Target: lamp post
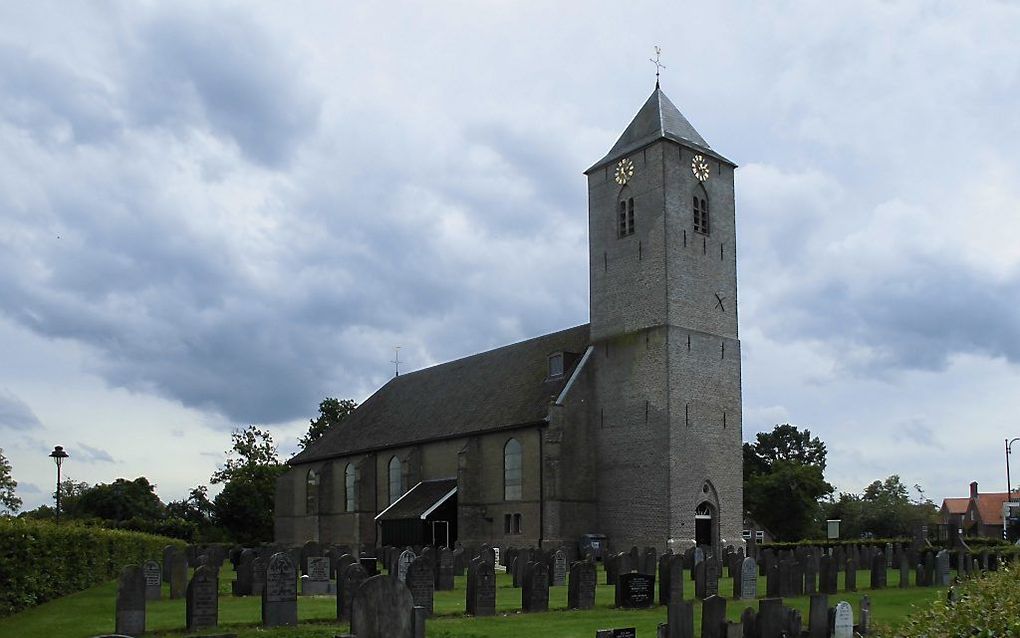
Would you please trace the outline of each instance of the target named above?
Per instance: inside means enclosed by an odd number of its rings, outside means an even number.
[[[57,469],[56,500],[56,523],[59,523],[60,510],[61,472],[61,467],[63,462],[69,455],[64,451],[63,447],[58,445],[54,449],[49,455],[55,462]]]

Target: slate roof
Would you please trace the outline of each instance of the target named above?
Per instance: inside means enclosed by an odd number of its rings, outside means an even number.
[[[457,478],[452,478],[424,481],[414,487],[376,517],[375,521],[409,519],[421,519],[423,514],[441,501],[457,487]]]
[[[671,139],[687,146],[693,146],[714,157],[732,164],[734,163],[713,151],[704,139],[657,85],[655,90],[641,108],[607,155],[593,165],[586,173],[650,144],[661,138]]]
[[[339,426],[328,431],[317,441],[287,461],[293,465],[427,441],[543,423],[548,415],[549,403],[562,389],[571,374],[569,369],[560,377],[547,379],[549,355],[557,351],[583,353],[590,342],[589,324],[586,324],[395,377],[372,395]]]

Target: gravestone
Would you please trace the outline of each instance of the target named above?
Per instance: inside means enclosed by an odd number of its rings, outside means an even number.
[[[756,623],[758,635],[764,638],[777,638],[785,631],[786,621],[786,616],[783,605],[782,599],[776,598],[765,598],[759,600],[759,609]]]
[[[854,638],[854,630],[853,613],[851,605],[845,601],[840,601],[835,608],[832,638]]]
[[[444,548],[439,550],[438,555],[438,564],[436,568],[436,578],[435,583],[437,591],[450,591],[454,589],[454,558],[453,553],[448,549]]]
[[[252,594],[252,563],[257,557],[256,551],[249,549],[245,549],[238,553],[238,562],[235,568],[235,579],[232,584],[232,593],[236,596],[247,596]]]
[[[857,573],[857,562],[853,559],[848,559],[846,563],[845,584],[845,590],[849,592],[857,592],[857,587],[856,581]]]
[[[696,567],[697,565],[705,560],[705,553],[702,547],[699,546],[694,549],[693,556],[693,566]]]
[[[766,569],[766,595],[769,597],[779,597],[781,588],[781,578],[779,560],[771,560]],[[825,574],[825,568],[823,563],[822,573]]]
[[[551,586],[562,586],[566,584],[567,560],[566,554],[561,547],[553,553],[552,560]]]
[[[301,577],[301,595],[324,595],[330,593],[330,558],[323,556],[316,556],[312,555],[305,558],[306,575]]]
[[[408,549],[400,553],[397,562],[397,568],[396,577],[399,582],[403,583],[407,583],[407,574],[410,567],[416,556],[413,551]]]
[[[144,563],[142,567],[146,583],[145,594],[146,600],[159,600],[161,597],[162,575],[162,571],[159,563],[153,560],[149,560]]]
[[[300,549],[301,573],[303,575],[308,573],[308,558],[313,557],[323,557],[323,552],[322,547],[317,541],[309,540],[304,543]]]
[[[665,570],[660,570],[660,604],[666,605],[673,601],[678,601],[683,599],[684,591],[684,579],[683,568],[684,560],[682,555],[664,554],[665,562]]]
[[[364,568],[358,563],[352,563],[346,567],[337,582],[337,595],[336,599],[337,607],[337,618],[343,621],[347,621],[351,620],[353,600],[355,593],[360,586],[369,578]]]
[[[254,596],[261,596],[266,584],[266,577],[268,566],[268,559],[258,556],[253,560],[249,564],[250,574],[250,594]]]
[[[170,565],[170,599],[179,599],[185,597],[188,579],[188,567],[186,555],[182,552],[175,552],[171,558]]]
[[[454,572],[455,576],[464,576],[468,565],[468,560],[469,556],[464,547],[458,546],[453,550],[454,564]],[[459,545],[459,540],[456,544]]]
[[[867,636],[870,632],[871,616],[871,602],[869,597],[866,595],[862,597],[860,604],[860,616],[858,633],[863,636]]]
[[[812,594],[810,598],[810,603],[808,621],[808,638],[828,638],[829,619],[828,598],[827,594]]]
[[[901,554],[900,558],[899,573],[899,588],[906,588],[910,586],[910,567],[908,558],[905,554]]]
[[[807,555],[802,563],[803,571],[803,593],[810,595],[817,592],[817,565],[813,555]]]
[[[139,566],[130,565],[123,568],[119,579],[116,603],[115,630],[117,634],[138,635],[145,632],[146,616],[146,581],[143,569]]]
[[[177,549],[174,545],[166,545],[162,550],[162,574],[163,582],[168,583],[170,582],[170,572],[172,556],[176,553]]]
[[[886,583],[886,563],[884,555],[877,551],[872,558],[871,569],[871,589],[880,589],[885,587]]]
[[[719,581],[721,570],[721,566],[718,560],[714,558],[705,561],[705,574],[704,595],[705,597],[718,595],[719,587]]]
[[[657,560],[657,554],[655,548],[651,547],[646,547],[643,551],[640,567],[638,567],[638,571],[645,574],[654,574],[656,570]]]
[[[831,595],[837,594],[838,580],[838,575],[832,562],[831,556],[822,556],[819,562],[819,592]]]
[[[598,638],[636,638],[636,628],[632,627],[624,628],[600,629],[596,630],[595,637]]]
[[[646,608],[654,605],[654,590],[655,580],[654,575],[633,572],[626,574],[622,574],[618,579],[615,591],[615,606],[619,608]]]
[[[531,562],[524,572],[522,587],[522,611],[526,613],[548,611],[549,589],[548,565],[544,562]]]
[[[585,610],[594,608],[595,604],[596,578],[596,570],[594,562],[587,560],[575,562],[571,565],[568,586],[568,608]]]
[[[694,607],[692,601],[674,600],[667,606],[667,632],[668,638],[694,638]],[[678,557],[682,561],[682,557]]]
[[[392,577],[380,575],[366,579],[355,593],[352,604],[351,632],[358,638],[415,638],[414,605],[412,594],[405,585]]]
[[[407,586],[411,592],[414,606],[424,607],[427,616],[431,616],[433,612],[435,582],[433,567],[429,559],[425,554],[413,560],[407,572]]]
[[[218,579],[215,571],[206,565],[197,567],[187,587],[186,596],[186,624],[188,632],[197,632],[205,629],[217,627],[218,621]]]
[[[740,583],[740,600],[751,600],[757,597],[757,581],[758,577],[757,566],[753,558],[749,557],[743,560],[739,577]]]
[[[950,575],[949,554],[944,548],[936,554],[935,561],[935,574],[934,585],[937,587],[944,587],[949,585],[950,581]]]
[[[505,574],[506,568],[505,561],[502,561],[501,556],[501,550],[498,546],[489,548],[492,554],[492,560],[494,567],[494,569],[503,571]]]
[[[702,631],[701,638],[724,638],[722,633],[726,617],[726,598],[713,595],[706,598],[703,603],[702,610]]]
[[[617,577],[620,571],[620,555],[612,555],[605,558],[604,565],[607,585],[615,585]]]
[[[297,589],[298,567],[296,562],[289,552],[280,552],[273,555],[268,562],[266,580],[266,585],[262,594],[262,623],[264,627],[293,626],[297,624]]]
[[[495,573],[493,564],[487,560],[477,558],[472,560],[468,568],[468,584],[466,606],[467,613],[476,616],[495,616],[496,596],[496,588]]]
[[[375,556],[361,556],[358,560],[358,562],[365,571],[368,577],[376,576],[379,572],[378,563],[378,558]]]

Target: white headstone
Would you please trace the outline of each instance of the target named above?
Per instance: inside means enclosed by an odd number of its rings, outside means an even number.
[[[845,601],[841,601],[836,606],[835,610],[833,638],[854,638],[854,632],[853,611],[851,605]]]
[[[693,558],[695,566],[705,560],[704,550],[700,547],[697,547],[694,552]]]
[[[409,567],[416,557],[415,553],[411,550],[405,550],[400,555],[398,559],[397,572],[397,577],[398,581],[403,583],[406,582],[406,578]]]
[[[494,554],[494,569],[505,572],[506,570],[505,566],[501,565],[500,560],[500,547],[493,547],[492,550]]]

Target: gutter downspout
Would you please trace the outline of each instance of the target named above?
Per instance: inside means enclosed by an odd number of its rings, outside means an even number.
[[[536,429],[539,439],[539,454],[540,458],[539,475],[539,487],[540,491],[539,508],[539,525],[538,548],[542,548],[544,537],[544,505],[545,501],[544,496],[544,464],[545,460],[544,455],[543,434],[542,427]]]

